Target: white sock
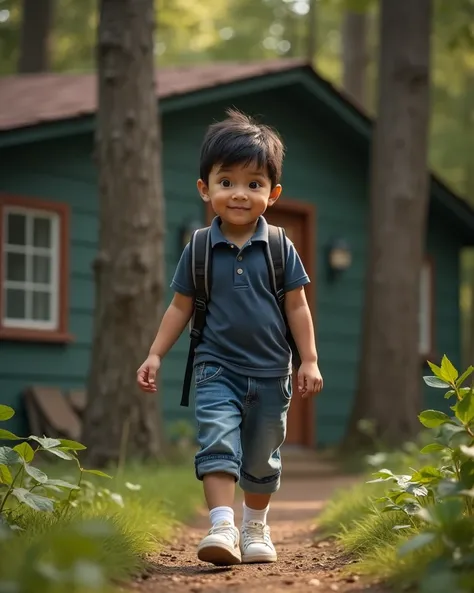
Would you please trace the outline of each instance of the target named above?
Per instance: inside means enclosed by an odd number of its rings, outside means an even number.
[[[269,510],[269,504],[264,510],[258,510],[252,509],[248,507],[243,502],[243,523],[251,521],[259,522],[265,524],[266,524],[267,515]]]
[[[209,512],[210,519],[212,527],[221,522],[227,522],[234,526],[234,512],[231,507],[223,506],[213,508]]]

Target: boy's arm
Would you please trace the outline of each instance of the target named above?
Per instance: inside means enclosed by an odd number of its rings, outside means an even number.
[[[193,298],[176,292],[171,302],[165,313],[154,341],[149,351],[149,355],[155,355],[162,359],[168,352],[180,336],[191,317],[193,312]]]
[[[298,386],[300,393],[304,396],[317,393],[322,389],[323,381],[318,365],[318,356],[316,348],[313,323],[311,314],[305,295],[304,286],[310,282],[299,256],[292,242],[287,238],[286,252],[287,256],[285,270],[285,311],[290,328],[301,358],[301,365],[298,372]]]
[[[308,362],[317,364],[318,358],[315,342],[315,337],[311,313],[307,301],[303,285],[285,294],[285,310],[290,328],[297,346],[301,359],[302,363]]]
[[[146,360],[137,371],[137,381],[140,388],[146,392],[156,392],[155,378],[157,372],[161,365],[161,360],[168,352],[179,337],[192,316],[194,304],[194,286],[192,277],[190,248],[188,244],[184,250],[177,267],[171,286],[175,294],[163,317],[155,339],[149,350],[149,354]]]

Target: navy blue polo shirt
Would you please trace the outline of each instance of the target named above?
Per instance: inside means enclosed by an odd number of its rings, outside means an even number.
[[[259,218],[255,234],[241,249],[224,238],[220,228],[220,220],[217,216],[211,224],[212,266],[212,280],[210,300],[201,342],[197,348],[194,363],[211,362],[228,368],[236,373],[254,377],[282,377],[291,373],[291,352],[286,339],[285,324],[272,290],[265,255],[265,251],[268,240],[268,225],[264,217]],[[293,290],[310,282],[293,243],[287,237],[287,258],[285,272],[285,292]],[[194,286],[192,277],[190,248],[189,243],[185,248],[178,264],[171,286],[174,291],[187,296],[194,296]]]

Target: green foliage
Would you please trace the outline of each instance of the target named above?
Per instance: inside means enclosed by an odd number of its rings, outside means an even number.
[[[154,551],[162,538],[168,536],[178,514],[184,521],[201,501],[201,488],[189,470],[137,466],[124,468],[120,478],[113,478],[102,471],[82,468],[78,455],[85,447],[80,442],[32,436],[14,447],[0,447],[0,592],[37,593],[61,593],[71,591],[78,593],[108,592],[111,579],[123,579],[142,567],[144,555]],[[10,407],[0,405],[0,419],[10,419],[14,412]],[[102,486],[104,478],[109,478],[112,488]]]
[[[27,439],[36,444],[35,449],[26,441],[7,430],[0,429],[0,438],[10,440],[23,440],[20,444],[13,447],[0,447],[0,518],[7,524],[14,524],[14,517],[22,510],[17,507],[25,505],[39,512],[57,513],[62,516],[68,509],[77,505],[78,497],[77,492],[81,492],[81,484],[84,474],[88,473],[103,477],[110,478],[107,474],[98,470],[83,469],[76,452],[86,449],[84,445],[74,441],[63,439],[54,439],[32,435]],[[76,484],[60,480],[51,480],[46,473],[31,464],[42,453],[56,456],[65,460],[74,462],[77,466],[79,471],[78,479]],[[7,420],[13,417],[15,411],[8,406],[0,405],[0,420]],[[113,498],[119,496],[104,490],[109,496]]]
[[[429,362],[433,375],[423,378],[430,387],[444,390],[444,397],[454,399],[451,415],[435,410],[425,410],[419,414],[420,423],[428,429],[429,440],[416,450],[410,445],[410,456],[400,454],[391,458],[396,461],[396,471],[387,468],[391,455],[379,453],[368,458],[371,463],[386,463],[384,467],[373,473],[372,478],[356,490],[344,493],[329,505],[321,519],[322,526],[327,530],[336,531],[339,539],[346,550],[355,554],[360,563],[360,571],[391,578],[407,584],[417,580],[421,592],[440,593],[466,593],[474,591],[474,389],[466,385],[474,371],[474,367],[470,367],[461,375],[445,355],[439,367]],[[369,487],[374,487],[378,490],[370,493]]]

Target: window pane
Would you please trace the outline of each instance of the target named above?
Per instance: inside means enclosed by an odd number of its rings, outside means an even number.
[[[25,291],[16,289],[6,289],[6,319],[16,319],[20,320],[25,319],[26,315],[26,308],[25,304],[26,300],[26,295]]]
[[[26,255],[19,253],[7,253],[7,262],[6,279],[12,281],[26,281]]]
[[[50,284],[51,280],[51,262],[50,257],[44,256],[35,255],[33,258],[33,282],[38,283]]]
[[[9,213],[7,220],[7,243],[13,245],[26,245],[26,217],[21,214],[17,214]]]
[[[37,247],[51,247],[51,219],[45,218],[35,217],[33,223],[33,245]]]
[[[33,291],[33,309],[32,316],[33,320],[40,321],[48,321],[51,319],[50,304],[51,297],[49,292],[43,292]]]

